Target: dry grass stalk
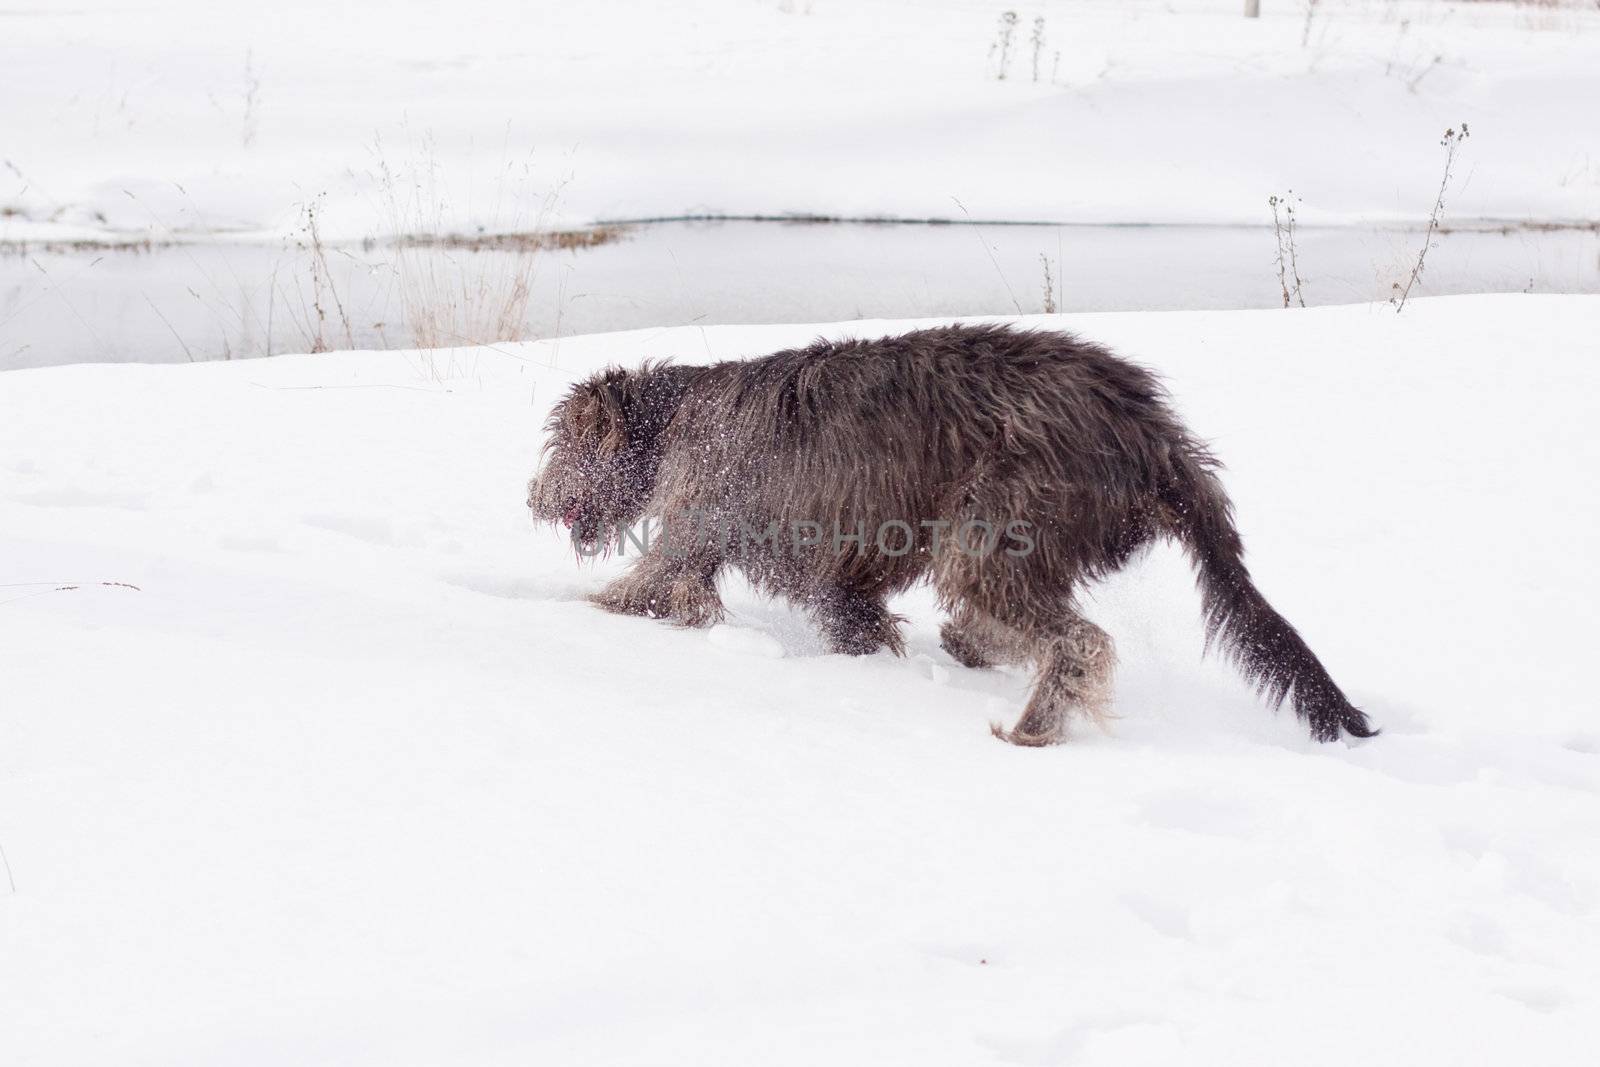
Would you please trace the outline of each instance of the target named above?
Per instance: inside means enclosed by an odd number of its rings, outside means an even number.
[[[1306,306],[1303,296],[1303,283],[1298,271],[1296,240],[1297,222],[1295,213],[1294,196],[1291,189],[1286,196],[1269,195],[1269,205],[1272,210],[1277,252],[1276,258],[1277,270],[1283,304],[1286,308],[1296,301],[1301,308]]]
[[[1470,134],[1467,124],[1463,121],[1458,132],[1454,127],[1446,130],[1440,142],[1446,151],[1444,167],[1441,181],[1430,216],[1424,240],[1416,261],[1403,287],[1397,282],[1392,287],[1396,292],[1390,299],[1398,313],[1402,311],[1411,290],[1419,281],[1423,273],[1427,254],[1440,227],[1445,207],[1445,195],[1449,185],[1457,155],[1461,146]]]
[[[406,171],[396,171],[379,155],[379,184],[390,231],[396,234],[394,270],[405,323],[415,347],[428,349],[475,346],[525,339],[527,313],[540,251],[549,248],[583,248],[615,239],[617,232],[611,227],[562,235],[546,234],[544,223],[560,192],[534,192],[531,159],[508,165],[499,176],[495,198],[485,220],[473,226],[469,219],[458,219],[440,181],[430,144],[425,144],[422,163]],[[450,251],[491,254],[448,255]]]

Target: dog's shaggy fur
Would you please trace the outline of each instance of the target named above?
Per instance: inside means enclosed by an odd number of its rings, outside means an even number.
[[[608,610],[708,626],[723,614],[715,582],[722,566],[738,567],[759,587],[811,610],[834,651],[857,654],[904,647],[885,598],[929,577],[950,617],[942,632],[945,650],[968,667],[1028,662],[1038,681],[1018,725],[996,735],[1022,745],[1058,742],[1074,712],[1098,716],[1107,706],[1114,655],[1110,637],[1080,614],[1075,597],[1085,582],[1115,571],[1158,537],[1178,539],[1196,563],[1207,631],[1274,707],[1287,698],[1318,740],[1375,734],[1292,626],[1273,610],[1251,582],[1214,458],[1178,421],[1154,375],[1072,335],[961,325],[872,341],[824,342],[755,359],[704,366],[647,365],[634,373],[614,368],[576,386],[551,414],[543,469],[530,485],[528,504],[537,522],[567,522],[579,547],[594,550],[619,528],[651,515],[708,515],[705,529],[758,531],[816,522],[829,531],[820,544],[798,548],[785,536],[765,544],[703,535],[665,549],[658,542],[594,599]],[[935,538],[972,520],[1032,523],[1030,552],[936,550]],[[876,545],[871,532],[895,521],[914,528],[914,551],[892,556]],[[864,528],[861,541],[833,535]]]

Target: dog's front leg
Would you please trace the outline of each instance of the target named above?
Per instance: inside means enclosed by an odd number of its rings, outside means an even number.
[[[627,573],[612,582],[589,599],[609,612],[668,619],[687,627],[706,627],[722,621],[725,611],[716,586],[716,577],[722,560],[704,554],[675,558],[654,545],[649,551],[635,562]]]

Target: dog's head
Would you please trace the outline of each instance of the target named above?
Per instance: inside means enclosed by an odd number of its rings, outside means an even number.
[[[592,556],[621,528],[640,520],[655,484],[661,457],[660,436],[682,395],[681,377],[674,368],[646,367],[635,373],[612,367],[573,387],[550,413],[541,469],[530,483],[527,504],[536,523],[562,523],[570,529],[576,548]]]

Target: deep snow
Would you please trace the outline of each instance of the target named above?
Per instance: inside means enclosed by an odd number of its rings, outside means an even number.
[[[1022,322],[1078,329],[1167,374],[1182,413],[1224,458],[1257,582],[1386,732],[1370,743],[1314,746],[1290,716],[1270,717],[1225,666],[1201,660],[1196,598],[1182,556],[1164,548],[1095,592],[1091,613],[1119,641],[1118,721],[1051,750],[1015,750],[989,737],[988,720],[1014,717],[1028,685],[1022,674],[962,670],[939,650],[931,600],[909,596],[910,656],[828,657],[796,615],[733,589],[731,623],[705,633],[603,615],[580,600],[619,564],[581,570],[556,534],[530,530],[522,502],[545,411],[567,381],[612,360],[735,358],[827,335],[886,333],[911,324],[678,328],[444,353],[346,353],[179,367],[79,366],[0,374],[0,836],[17,889],[0,882],[0,1061],[22,1064],[851,1063],[1589,1063],[1600,1031],[1600,740],[1590,670],[1600,576],[1592,563],[1600,298],[1504,296],[1297,311],[1079,315]]]
[[[1071,221],[1269,223],[1268,194],[1298,193],[1304,222],[1423,220],[1439,183],[1442,131],[1465,120],[1474,130],[1449,207],[1454,218],[1593,219],[1600,211],[1600,126],[1583,118],[1600,112],[1600,10],[1570,2],[1560,7],[1433,0],[1321,0],[1307,34],[1304,1],[1269,0],[1259,21],[1242,19],[1240,0],[676,0],[536,0],[229,3],[163,0],[135,5],[33,6],[0,13],[0,239],[291,233],[304,223],[300,205],[319,203],[322,235],[358,238],[433,223],[451,230],[528,224],[546,194],[561,190],[553,222],[711,212]],[[396,219],[383,168],[426,186],[421,208]],[[1009,7],[1019,15],[1007,80],[996,79],[999,17]],[[1032,27],[1045,19],[1035,83]]]

